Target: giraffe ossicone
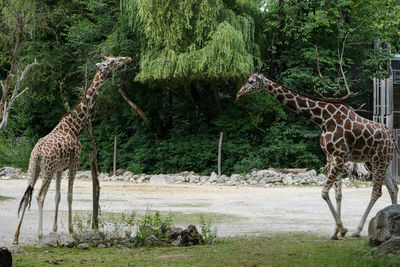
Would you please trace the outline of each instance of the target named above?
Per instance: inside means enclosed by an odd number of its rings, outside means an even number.
[[[286,106],[293,111],[318,125],[321,129],[320,145],[327,158],[329,169],[327,180],[322,189],[322,197],[327,203],[336,223],[336,227],[331,239],[336,239],[339,231],[343,237],[347,232],[341,220],[341,202],[342,196],[340,175],[346,162],[353,162],[357,163],[368,162],[372,165],[373,183],[373,188],[370,201],[353,236],[359,237],[369,213],[376,201],[382,194],[382,184],[384,180],[393,204],[397,204],[397,198],[398,188],[396,180],[391,175],[388,169],[396,149],[396,144],[390,131],[385,125],[366,119],[354,112],[352,108],[344,103],[329,101],[307,96],[287,88],[259,73],[255,70],[247,79],[245,83],[237,93],[236,98],[238,99],[244,96],[261,90],[265,90]],[[336,211],[330,199],[329,193],[331,186],[335,184]]]
[[[78,168],[81,145],[78,137],[94,105],[101,88],[105,82],[108,74],[111,70],[115,70],[131,62],[131,57],[116,57],[112,56],[106,57],[102,56],[103,62],[95,64],[100,68],[98,68],[91,83],[88,87],[85,94],[77,105],[68,113],[64,115],[54,129],[47,135],[38,141],[31,153],[28,171],[28,185],[20,203],[18,214],[22,212],[14,237],[13,244],[18,244],[20,230],[26,208],[30,204],[34,187],[40,173],[43,175],[42,184],[38,193],[37,198],[39,212],[38,239],[42,237],[43,208],[44,200],[51,182],[52,177],[56,174],[56,183],[55,214],[53,227],[53,231],[57,232],[57,226],[58,208],[60,200],[60,188],[62,171],[67,168],[69,169],[68,189],[68,225],[69,233],[73,234],[72,217],[72,201],[73,185],[76,173]]]

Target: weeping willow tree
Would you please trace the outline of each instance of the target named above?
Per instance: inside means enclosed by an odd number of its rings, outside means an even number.
[[[246,14],[237,14],[225,6],[223,0],[127,0],[122,3],[123,9],[128,15],[132,27],[141,33],[142,48],[140,60],[140,70],[135,79],[142,82],[171,79],[186,80],[205,79],[230,80],[242,78],[250,73],[254,64],[254,57],[260,53],[254,39],[255,32],[254,22],[251,16]]]

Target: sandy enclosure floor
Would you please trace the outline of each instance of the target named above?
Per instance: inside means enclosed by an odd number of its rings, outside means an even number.
[[[102,212],[118,212],[143,211],[147,209],[170,212],[182,212],[188,216],[192,214],[205,213],[219,214],[239,219],[214,224],[218,230],[218,236],[232,236],[250,234],[286,232],[306,232],[329,237],[334,228],[334,222],[326,203],[321,197],[321,187],[316,186],[302,187],[276,187],[272,188],[250,187],[240,187],[209,185],[175,184],[164,185],[134,184],[126,182],[101,182],[101,196],[100,203]],[[19,202],[26,188],[26,180],[0,180],[0,195],[15,198],[8,200],[0,201],[0,246],[11,246],[12,239],[18,222],[17,211]],[[355,229],[368,202],[371,194],[371,188],[343,188],[342,215],[344,226],[348,228],[351,234]],[[20,237],[20,244],[33,244],[37,238],[38,213],[36,197],[41,181],[38,181],[35,187],[31,210],[27,211],[22,225]],[[91,199],[92,181],[76,180],[74,187],[73,211],[90,211],[92,206]],[[54,217],[55,182],[53,182],[46,197],[44,208],[44,217],[43,230],[45,235],[51,231]],[[59,222],[58,226],[59,232],[67,232],[67,180],[62,180]],[[371,212],[363,231],[361,235],[367,235],[367,231],[369,219],[381,209],[391,204],[386,188],[383,188],[383,195],[377,202]],[[334,202],[334,190],[331,190],[331,198]]]

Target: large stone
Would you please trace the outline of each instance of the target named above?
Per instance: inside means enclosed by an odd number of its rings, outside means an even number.
[[[12,265],[12,255],[10,251],[7,248],[3,247],[1,248],[0,249],[0,266],[5,267],[11,267]]]
[[[86,243],[91,246],[96,246],[99,244],[106,244],[106,237],[104,233],[100,231],[96,231],[90,230],[90,231],[79,234],[78,237],[80,243]]]
[[[397,254],[400,252],[400,238],[399,236],[395,236],[384,242],[377,247],[372,250],[372,251],[377,253],[380,256],[390,253]]]
[[[151,175],[149,182],[151,184],[166,184],[173,183],[174,181],[174,177],[172,176],[160,174],[158,175]]]
[[[369,223],[368,232],[368,241],[371,246],[377,246],[390,239],[394,237],[400,236],[400,205],[396,204],[393,204],[377,212],[376,216],[371,219]]]
[[[189,225],[187,229],[183,230],[180,235],[181,238],[180,243],[181,246],[190,246],[197,245],[203,242],[203,238],[202,237],[198,231],[195,225]]]
[[[71,247],[75,246],[75,240],[70,235],[66,234],[61,234],[53,232],[52,231],[49,235],[45,235],[38,243],[38,247],[61,247],[59,246],[66,247]]]

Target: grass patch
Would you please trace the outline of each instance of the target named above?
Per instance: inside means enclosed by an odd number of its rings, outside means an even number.
[[[220,240],[213,245],[209,245],[190,247],[137,248],[131,249],[119,249],[115,248],[82,250],[75,248],[52,248],[40,249],[33,247],[22,248],[13,254],[15,266],[51,266],[55,264],[61,264],[65,266],[77,266],[81,265],[96,266],[126,266],[130,265],[137,266],[228,266],[396,266],[400,261],[400,256],[386,256],[378,258],[371,254],[366,239],[357,240],[349,238],[338,241],[332,241],[322,240],[318,237],[301,234],[285,234],[281,235],[233,238]]]
[[[15,199],[16,198],[5,196],[0,195],[0,201],[3,200]]]

